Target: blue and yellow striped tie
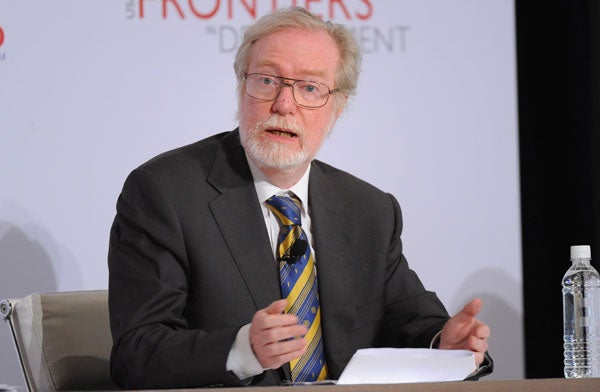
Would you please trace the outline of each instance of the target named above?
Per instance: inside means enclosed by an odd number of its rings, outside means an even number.
[[[288,299],[288,304],[284,312],[296,315],[301,323],[309,329],[305,337],[308,348],[304,355],[299,358],[290,361],[291,374],[293,383],[318,381],[327,379],[327,367],[325,361],[324,349],[320,321],[320,311],[316,271],[310,246],[306,246],[305,254],[292,264],[280,260],[280,279],[282,291],[282,297]],[[304,240],[308,245],[308,239],[301,226],[300,201],[296,198],[274,196],[267,200],[268,207],[277,217],[281,224],[276,253],[279,260],[285,255],[289,255],[291,249],[296,239]]]

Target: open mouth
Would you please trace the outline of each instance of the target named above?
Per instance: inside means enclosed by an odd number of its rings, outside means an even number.
[[[297,137],[297,134],[291,131],[280,129],[267,129],[266,131],[274,135],[282,137],[288,137],[290,138]]]

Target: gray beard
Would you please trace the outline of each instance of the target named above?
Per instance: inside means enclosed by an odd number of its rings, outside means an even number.
[[[297,151],[284,144],[280,144],[275,142],[270,142],[259,137],[252,137],[259,133],[261,129],[276,128],[290,129],[297,133],[297,137],[300,138],[301,145],[305,145],[304,140],[305,130],[299,125],[280,116],[273,115],[266,120],[257,124],[250,130],[240,131],[240,137],[241,143],[249,157],[260,167],[267,167],[282,170],[291,170],[313,160],[321,146],[311,155],[304,149]],[[326,134],[328,137],[336,120],[333,116],[327,127],[328,129]]]
[[[300,151],[290,151],[290,147],[283,145],[259,140],[256,138],[247,138],[241,137],[242,145],[245,149],[249,157],[260,167],[268,167],[283,170],[287,170],[292,169],[314,158],[309,156],[304,150]]]

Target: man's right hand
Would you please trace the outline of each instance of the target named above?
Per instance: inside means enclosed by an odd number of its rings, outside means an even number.
[[[257,359],[263,368],[268,369],[275,369],[292,360],[301,356],[306,350],[306,343],[304,336],[308,330],[304,325],[298,324],[298,318],[294,315],[282,313],[287,305],[287,300],[283,299],[272,303],[267,307],[256,312],[251,323],[249,334],[250,343],[253,351]]]

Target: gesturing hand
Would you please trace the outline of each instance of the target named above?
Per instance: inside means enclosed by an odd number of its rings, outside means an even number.
[[[250,343],[253,351],[256,357],[263,368],[276,369],[293,359],[300,357],[306,350],[306,342],[303,336],[307,333],[307,329],[304,325],[298,324],[298,318],[294,315],[282,313],[287,305],[287,300],[284,299],[273,302],[267,307],[256,312],[251,323],[249,334]]]
[[[490,327],[486,324],[476,319],[477,315],[481,309],[483,303],[481,299],[476,298],[464,306],[464,308],[445,323],[441,334],[439,348],[444,349],[461,349],[470,350],[475,353],[475,360],[478,365],[482,363],[484,359],[484,354],[488,348],[488,339],[490,335]]]

